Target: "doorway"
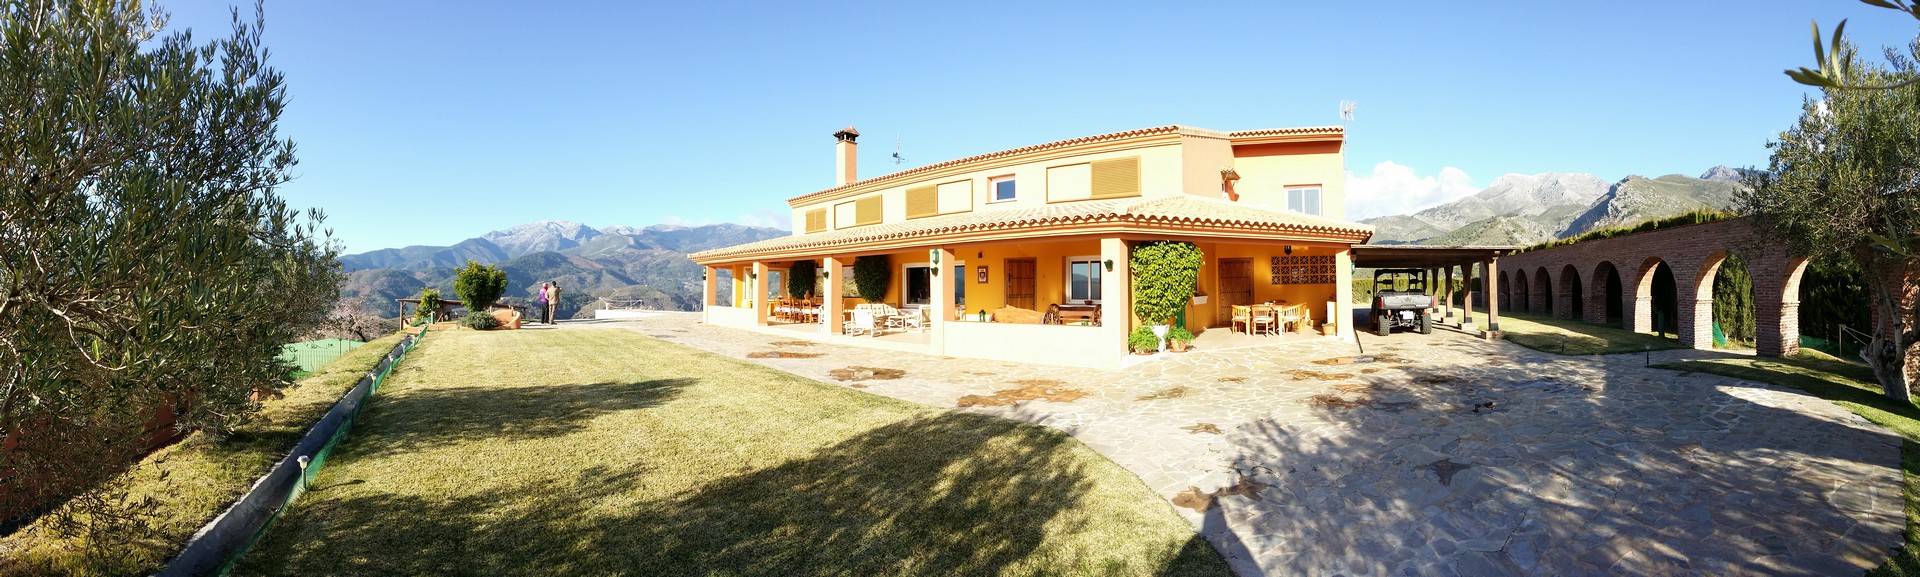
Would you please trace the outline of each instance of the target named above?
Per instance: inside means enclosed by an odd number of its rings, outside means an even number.
[[[1252,258],[1236,258],[1234,259],[1221,259],[1219,267],[1220,299],[1217,319],[1224,322],[1216,322],[1216,326],[1224,326],[1231,323],[1233,306],[1253,304]]]
[[[1035,310],[1035,258],[1011,258],[1005,260],[1006,278],[1005,300],[1008,307]]]

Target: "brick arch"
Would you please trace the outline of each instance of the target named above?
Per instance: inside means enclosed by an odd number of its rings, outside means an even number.
[[[1542,315],[1552,315],[1555,311],[1553,285],[1551,278],[1546,268],[1542,266],[1537,268],[1534,273],[1532,291],[1529,298],[1530,307],[1529,312]]]
[[[1580,320],[1584,320],[1584,302],[1583,287],[1578,269],[1571,263],[1564,266],[1559,273],[1556,284],[1555,317]]]
[[[1625,307],[1621,300],[1626,298],[1625,283],[1616,266],[1610,260],[1602,260],[1594,267],[1587,293],[1587,301],[1584,305],[1587,321],[1604,324],[1612,322],[1610,310],[1624,311]],[[1616,293],[1610,290],[1612,284],[1618,284],[1622,289]]]
[[[1529,306],[1530,302],[1529,295],[1531,288],[1527,274],[1524,270],[1515,270],[1514,275],[1514,282],[1510,285],[1512,297],[1508,310],[1523,312],[1531,310]]]
[[[1511,267],[1515,274],[1506,288],[1513,291],[1507,309],[1520,312],[1551,306],[1557,316],[1574,316],[1601,323],[1619,314],[1624,329],[1652,331],[1653,278],[1657,268],[1664,265],[1673,276],[1676,320],[1682,342],[1692,347],[1710,348],[1712,282],[1728,254],[1741,255],[1753,277],[1759,354],[1784,355],[1797,350],[1798,286],[1806,260],[1795,256],[1748,217],[1714,222],[1678,226],[1585,241],[1501,257],[1501,269]],[[1542,296],[1559,295],[1551,304],[1529,298],[1540,280],[1549,280]],[[1578,299],[1571,296],[1573,286],[1586,288]],[[1664,306],[1667,295],[1663,290],[1658,299]]]
[[[1690,293],[1685,286],[1676,286],[1680,300],[1678,308],[1682,320],[1680,328],[1683,342],[1689,343],[1696,349],[1712,348],[1714,284],[1718,271],[1730,255],[1729,250],[1715,250],[1702,259],[1694,278]],[[1676,284],[1683,280],[1676,275]],[[1692,298],[1688,300],[1689,293]]]

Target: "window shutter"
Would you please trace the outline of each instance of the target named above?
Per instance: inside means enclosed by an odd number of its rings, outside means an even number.
[[[1124,158],[1091,162],[1091,198],[1095,199],[1140,196],[1139,156]]]
[[[906,217],[910,219],[937,215],[939,211],[939,195],[937,186],[931,185],[913,188],[905,190],[905,203]]]
[[[882,202],[882,196],[875,195],[855,200],[855,225],[865,225],[878,224],[883,221]]]
[[[814,233],[826,231],[826,209],[815,209],[805,213],[805,229],[806,233]]]

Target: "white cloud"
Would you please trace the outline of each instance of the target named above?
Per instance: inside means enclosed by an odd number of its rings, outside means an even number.
[[[1397,214],[1409,214],[1465,197],[1480,191],[1465,172],[1455,167],[1444,167],[1437,175],[1419,176],[1413,168],[1390,161],[1382,161],[1374,166],[1370,175],[1357,175],[1349,171],[1346,175],[1345,190],[1348,218],[1355,220]]]
[[[733,222],[750,226],[778,228],[784,230],[791,230],[793,217],[791,211],[780,211],[772,208],[760,207],[754,209],[752,213],[738,216]]]

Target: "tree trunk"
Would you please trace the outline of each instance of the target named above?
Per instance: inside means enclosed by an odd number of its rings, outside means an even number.
[[[1889,267],[1872,266],[1873,262],[1869,261],[1863,269],[1879,320],[1875,323],[1873,335],[1862,355],[1888,397],[1911,403],[1912,396],[1907,377],[1907,348],[1915,339],[1908,322],[1910,315],[1906,305],[1908,274],[1903,262]]]

